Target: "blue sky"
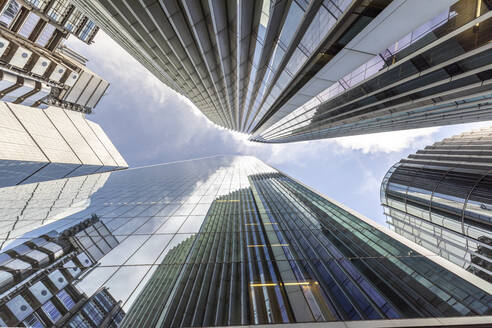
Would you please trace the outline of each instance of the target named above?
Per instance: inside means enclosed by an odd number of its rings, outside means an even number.
[[[483,126],[492,125],[488,122],[376,134],[279,145],[258,144],[247,141],[247,136],[221,128],[209,122],[191,102],[164,85],[100,30],[91,47],[71,37],[66,44],[89,59],[88,67],[112,84],[89,119],[100,124],[128,163],[133,167],[221,154],[242,154],[255,156],[322,193],[343,203],[370,218],[384,225],[385,220],[379,200],[379,189],[382,178],[391,165],[419,149],[449,136]]]

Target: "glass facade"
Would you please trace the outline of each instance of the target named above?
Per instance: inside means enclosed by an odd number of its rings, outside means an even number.
[[[101,236],[113,236],[118,243],[97,258],[97,264],[82,273],[72,284],[84,295],[95,295],[102,289],[106,289],[115,301],[108,303],[104,295],[90,298],[100,305],[87,302],[73,319],[72,327],[83,326],[89,316],[101,325],[111,304],[118,303],[121,309],[110,313],[113,327],[147,327],[207,326],[413,318],[462,317],[492,314],[492,291],[472,274],[439,258],[334,202],[329,200],[253,157],[219,156],[105,173],[104,184],[90,193],[85,192],[74,201],[75,184],[64,197],[59,197],[55,206],[66,210],[47,215],[48,219],[18,211],[4,217],[1,222],[16,219],[16,225],[2,225],[3,253],[7,253],[24,242],[44,236],[51,231],[61,233],[79,225],[93,214],[108,231],[102,234],[92,231],[90,226],[75,235],[83,246],[86,239],[91,239],[102,251]],[[33,213],[50,212],[52,207],[45,208],[53,193],[46,192],[38,195],[35,202],[29,198],[15,203],[17,207],[29,207]],[[18,189],[26,186],[3,188],[3,199],[17,199]],[[72,304],[65,294],[58,294],[59,310]],[[61,184],[69,185],[78,177],[60,180]],[[65,263],[65,270],[78,266]],[[38,183],[40,188],[54,182]],[[0,312],[0,320],[8,320]]]
[[[198,3],[186,0],[181,4],[174,0],[143,5],[137,2],[74,0],[75,4],[111,37],[168,86],[187,97],[215,124],[249,134],[252,141],[271,143],[283,143],[468,122],[492,119],[490,91],[491,71],[489,65],[491,53],[489,46],[491,38],[490,0],[435,1],[364,0],[296,0],[288,1],[268,0],[227,2],[221,1]]]
[[[421,150],[396,164],[390,169],[383,181],[381,189],[381,201],[390,226],[394,231],[466,269],[487,281],[492,283],[492,176],[488,164],[491,151],[492,127],[453,136]]]
[[[256,130],[252,137],[253,141],[279,143],[301,141],[335,137],[468,122],[492,119],[490,89],[487,82],[492,77],[489,65],[491,53],[489,48],[492,32],[492,21],[489,17],[491,6],[486,1],[461,0],[370,58],[362,65],[354,68],[351,73],[341,76],[336,82],[320,91],[317,95],[283,116],[280,110],[275,114],[279,119],[271,119]]]
[[[270,142],[271,138],[258,138],[263,130],[300,108],[319,102],[319,95],[355,69],[381,53],[385,54],[389,51],[388,46],[395,43],[423,24],[435,18],[442,18],[440,14],[449,8],[453,1],[445,1],[355,0],[294,0],[220,1],[204,2],[171,0],[151,3],[147,5],[137,2],[74,0],[74,4],[158,78],[171,88],[189,98],[212,122],[236,131],[253,134],[255,141]],[[412,20],[402,19],[414,10],[419,12]],[[354,85],[361,79],[354,76],[350,83]],[[377,71],[378,67],[371,67],[371,74]],[[409,38],[415,41],[416,33]]]

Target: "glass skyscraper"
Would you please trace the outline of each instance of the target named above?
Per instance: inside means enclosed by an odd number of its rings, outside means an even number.
[[[492,56],[490,47],[492,24],[490,17],[491,3],[487,1],[460,0],[414,29],[410,30],[364,63],[341,78],[329,88],[320,93],[316,98],[291,112],[272,124],[266,124],[255,131],[252,139],[261,142],[282,143],[425,127],[488,120],[492,119],[492,103],[490,81],[492,74],[489,66]],[[407,11],[407,15],[413,17],[420,16],[425,7]],[[407,18],[403,17],[390,28],[398,28]]]
[[[418,151],[393,166],[383,180],[381,191],[381,201],[389,224],[392,230],[464,268],[489,282],[492,282],[492,172],[490,168],[492,151],[492,126],[450,137]]]
[[[77,7],[93,20],[112,38],[153,74],[172,89],[186,96],[214,123],[233,130],[251,134],[250,140],[269,143],[281,143],[476,121],[492,118],[490,48],[492,25],[490,15],[492,4],[486,0],[292,0],[224,0],[204,1],[186,0],[148,1],[72,0]]]
[[[98,187],[78,194],[81,177],[37,183],[36,197],[19,198],[19,190],[28,197],[27,185],[0,189],[0,206],[5,212],[1,219],[0,236],[3,240],[2,254],[10,252],[23,243],[51,232],[69,231],[91,217],[96,217],[118,244],[99,259],[98,263],[71,284],[83,294],[92,295],[105,289],[121,307],[121,327],[167,327],[236,325],[364,320],[369,327],[380,327],[380,320],[395,319],[394,324],[402,326],[413,324],[424,326],[475,323],[489,323],[492,319],[492,287],[482,279],[363,217],[333,200],[328,199],[279,171],[252,157],[219,156],[105,173]],[[53,204],[53,191],[56,182],[70,187],[59,194]],[[10,313],[1,311],[0,317],[4,322],[10,318]],[[0,307],[10,300],[2,295]],[[1,271],[9,272],[8,268],[0,266]]]

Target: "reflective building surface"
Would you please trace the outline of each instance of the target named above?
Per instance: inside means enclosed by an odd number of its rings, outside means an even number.
[[[490,0],[274,0],[204,1],[184,0],[148,1],[72,0],[75,4],[105,32],[169,87],[186,96],[213,122],[224,127],[251,134],[251,140],[262,142],[288,142],[474,121],[492,117],[489,98],[490,82]]]
[[[368,57],[364,64],[342,77],[329,88],[322,92],[318,96],[273,124],[266,124],[257,130],[252,138],[257,141],[278,143],[318,139],[342,136],[444,125],[492,119],[492,89],[491,85],[492,73],[490,65],[492,58],[491,42],[492,38],[492,24],[491,13],[492,5],[491,1],[461,0],[413,30],[410,30],[383,51]],[[421,9],[407,12],[412,18],[421,14]]]
[[[0,188],[1,232],[1,241],[0,248],[4,248],[8,244],[12,246],[23,242],[25,240],[21,236],[26,233],[69,215],[84,210],[89,206],[92,195],[103,187],[109,176],[109,173],[103,173],[64,179],[34,183],[11,187]]]
[[[85,119],[84,114],[55,107],[49,107],[45,109],[39,109],[11,103],[0,102],[0,187],[17,185],[89,174],[127,168],[127,163],[98,124]]]
[[[487,0],[275,0],[204,1],[186,0],[148,1],[72,0],[76,5],[104,31],[165,84],[187,97],[213,122],[221,126],[250,134],[253,141],[273,143],[290,142],[492,119],[491,90],[491,2]]]
[[[492,287],[482,279],[363,217],[333,200],[329,200],[298,182],[252,157],[220,156],[91,175],[86,178],[102,177],[88,189],[79,177],[0,189],[0,206],[4,212],[1,219],[2,258],[6,256],[31,265],[26,254],[15,256],[20,249],[36,250],[49,258],[50,252],[40,244],[66,239],[74,246],[100,250],[93,265],[70,283],[70,287],[93,302],[86,312],[76,312],[89,323],[89,313],[98,318],[111,317],[104,325],[131,327],[167,327],[237,325],[365,320],[377,328],[379,320],[389,319],[412,320],[431,320],[433,325],[442,325],[446,317],[452,317],[453,323],[488,323],[492,318]],[[14,314],[8,306],[13,299],[2,293],[0,317],[6,323]],[[69,280],[70,268],[79,268],[80,262],[73,259],[73,265],[53,265],[65,279]],[[28,294],[22,294],[27,309],[41,306]],[[103,301],[97,295],[103,291],[111,310],[102,311]],[[0,265],[0,270],[15,275],[14,269]],[[38,313],[43,325],[52,325],[43,314]],[[53,301],[52,305],[61,313],[63,304]],[[56,182],[63,186],[55,197]],[[54,286],[46,283],[47,289],[54,294]]]
[[[490,157],[492,153],[492,127],[489,127],[455,136],[443,140],[425,148],[394,165],[383,179],[381,190],[381,201],[391,229],[405,237],[455,263],[487,281],[492,283],[492,174]]]

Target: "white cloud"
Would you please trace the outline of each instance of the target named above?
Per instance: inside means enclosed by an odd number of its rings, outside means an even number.
[[[372,193],[373,193],[380,188],[381,181],[375,176],[374,172],[368,169],[364,168],[362,169],[363,175],[363,179],[360,186],[357,190],[357,193],[361,194]]]
[[[383,153],[398,152],[410,147],[421,147],[433,143],[432,135],[438,132],[440,128],[434,127],[427,128],[389,132],[378,133],[356,136],[344,137],[333,139],[337,144],[343,148],[354,150],[359,150],[366,154],[369,153]]]
[[[231,136],[236,139],[235,143],[241,153],[245,153],[257,156],[274,165],[278,165],[288,163],[304,166],[308,165],[308,158],[314,158],[327,156],[331,153],[344,153],[348,151],[359,151],[365,154],[381,154],[398,153],[406,149],[413,148],[422,148],[436,141],[435,135],[439,130],[439,128],[429,128],[380,133],[365,135],[345,137],[287,144],[260,144],[247,141],[247,136],[235,133]]]

